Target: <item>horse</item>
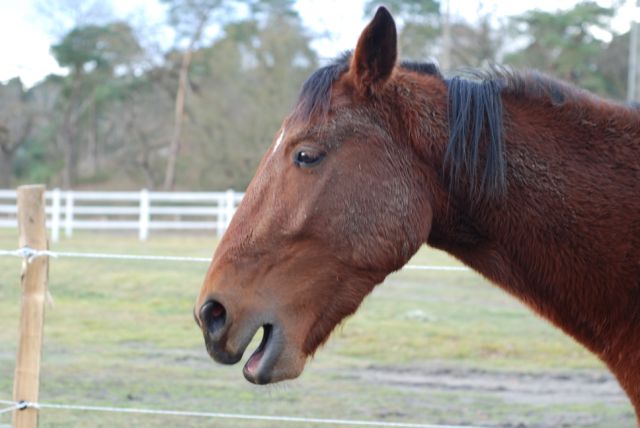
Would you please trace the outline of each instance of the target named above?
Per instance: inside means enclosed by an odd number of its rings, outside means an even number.
[[[307,361],[342,320],[355,312],[364,298],[389,274],[401,268],[423,244],[446,251],[518,299],[597,355],[611,370],[631,400],[638,417],[640,410],[640,114],[634,108],[604,99],[540,73],[497,68],[446,79],[434,64],[398,61],[396,24],[388,10],[381,6],[359,37],[355,49],[316,71],[304,83],[296,105],[277,131],[212,259],[193,311],[211,358],[222,364],[238,363],[256,331],[264,329],[262,341],[243,367],[244,378],[258,385],[299,377]]]

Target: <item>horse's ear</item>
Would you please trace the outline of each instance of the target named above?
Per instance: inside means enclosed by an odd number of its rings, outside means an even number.
[[[380,89],[391,75],[397,59],[397,35],[395,23],[389,11],[384,7],[379,7],[374,17],[360,35],[351,63],[350,70],[357,90],[363,95],[370,95]]]

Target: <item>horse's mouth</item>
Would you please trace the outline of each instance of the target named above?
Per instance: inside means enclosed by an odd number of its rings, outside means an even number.
[[[279,355],[282,349],[282,344],[281,331],[272,324],[265,324],[263,327],[263,335],[260,344],[248,360],[243,369],[243,374],[248,381],[255,384],[266,384],[272,382],[272,371]]]

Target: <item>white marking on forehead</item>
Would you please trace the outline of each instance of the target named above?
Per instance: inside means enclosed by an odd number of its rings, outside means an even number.
[[[279,147],[284,139],[285,133],[285,129],[283,129],[280,135],[277,140],[272,152],[272,154],[276,152]]]

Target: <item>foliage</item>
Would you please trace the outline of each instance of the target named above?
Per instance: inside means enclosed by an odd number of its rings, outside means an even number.
[[[67,75],[51,76],[27,91],[17,79],[0,87],[0,128],[0,136],[13,135],[10,140],[0,138],[2,150],[0,177],[5,186],[24,181],[45,181],[51,186],[81,186],[89,182],[92,187],[117,188],[162,187],[176,118],[175,104],[187,46],[192,42],[192,60],[186,69],[185,104],[181,132],[182,148],[176,162],[176,188],[197,190],[245,187],[285,115],[290,111],[302,82],[318,64],[317,54],[311,47],[312,41],[294,7],[295,0],[162,0],[167,8],[167,23],[176,30],[176,43],[159,58],[144,50],[141,40],[148,36],[124,21],[97,19],[84,19],[99,8],[73,0],[61,0],[53,4],[56,19],[69,14],[72,25],[51,48],[60,65],[70,70]],[[483,67],[500,60],[516,68],[535,68],[619,100],[626,92],[627,59],[629,34],[616,35],[611,28],[611,18],[615,11],[592,2],[581,2],[571,9],[554,12],[530,11],[509,19],[506,28],[481,11],[473,24],[451,16],[448,28],[450,34],[449,67]],[[443,56],[444,31],[440,0],[391,0],[386,3],[398,20],[402,58],[424,60]],[[364,13],[370,17],[379,3],[367,0]],[[196,34],[201,21],[202,38]]]
[[[223,6],[227,6],[229,2],[222,0],[161,0],[168,8],[168,24],[177,30],[178,37],[182,38],[191,39],[203,22],[206,24],[211,18],[212,13],[218,10]]]
[[[573,9],[553,13],[536,10],[530,11],[512,20],[512,27],[515,35],[525,37],[528,41],[526,47],[507,56],[505,62],[521,67],[534,67],[548,72],[556,76],[601,93],[605,93],[607,85],[604,78],[598,70],[597,60],[599,53],[606,49],[606,43],[595,36],[596,32],[611,33],[610,20],[614,13],[614,9],[603,7],[591,1],[577,4]]]
[[[290,111],[302,81],[317,65],[315,53],[309,48],[309,42],[296,15],[271,13],[264,21],[250,20],[226,26],[227,36],[199,55],[194,65],[200,72],[198,76],[193,76],[196,87],[208,89],[199,91],[193,106],[189,131],[192,138],[199,143],[190,146],[193,152],[206,155],[189,157],[188,169],[193,175],[191,181],[195,180],[208,186],[244,188],[249,182],[258,163],[284,116]],[[210,163],[219,166],[218,174],[212,174]],[[187,165],[183,165],[183,171],[187,173]],[[211,75],[204,70],[212,70]]]
[[[596,55],[595,73],[596,77],[602,80],[601,87],[597,89],[600,93],[619,100],[625,99],[627,89],[628,67],[630,35],[628,31],[627,33],[621,35],[617,35],[601,50]]]
[[[14,159],[18,151],[28,140],[36,118],[37,112],[34,103],[29,101],[29,94],[24,88],[19,78],[15,78],[4,84],[0,84],[0,188],[10,187],[14,164]]]
[[[52,52],[61,66],[70,67],[69,77],[64,80],[62,95],[59,100],[62,112],[58,135],[64,159],[62,186],[69,188],[77,184],[79,164],[84,151],[89,170],[94,174],[98,174],[100,132],[99,127],[99,110],[111,99],[117,98],[125,76],[130,76],[134,73],[141,54],[141,48],[132,29],[127,23],[115,22],[102,25],[89,25],[76,28],[63,37],[62,41],[52,47]],[[81,146],[81,141],[86,141],[85,147]]]
[[[127,23],[115,22],[103,26],[91,25],[72,29],[58,44],[53,45],[51,49],[54,56],[60,65],[64,67],[71,67],[75,72],[82,71],[87,71],[87,67],[112,70],[119,65],[128,63],[130,59],[134,57],[140,53],[139,45],[132,32],[131,28]]]
[[[446,36],[444,17],[440,12],[441,4],[439,0],[396,0],[386,3],[394,15],[399,18],[399,44],[402,57],[422,61],[439,59],[441,64],[445,62],[446,48],[449,52],[447,58],[448,62],[442,65],[448,69],[455,69],[461,67],[473,67],[482,66],[494,62],[501,47],[498,31],[490,25],[490,16],[480,14],[477,24],[471,24],[459,18],[449,16],[448,28],[449,34],[448,49],[445,40]],[[366,2],[365,11],[367,15],[373,14],[379,3],[373,0]]]

